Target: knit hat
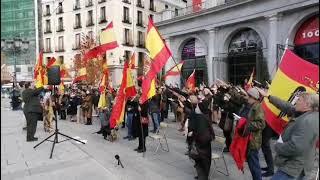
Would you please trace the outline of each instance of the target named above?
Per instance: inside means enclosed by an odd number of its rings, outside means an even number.
[[[251,88],[247,90],[248,95],[249,95],[255,99],[258,100],[260,96],[259,93],[259,91],[255,88]]]

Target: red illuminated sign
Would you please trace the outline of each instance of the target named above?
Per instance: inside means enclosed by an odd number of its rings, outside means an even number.
[[[295,45],[299,45],[308,44],[319,42],[319,19],[318,15],[312,17],[303,23],[298,30],[296,34],[295,39],[294,41]]]

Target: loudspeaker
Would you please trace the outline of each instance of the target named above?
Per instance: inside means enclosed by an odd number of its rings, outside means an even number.
[[[54,66],[52,67],[47,70],[48,80],[48,85],[59,85],[61,83],[60,70],[60,66]]]

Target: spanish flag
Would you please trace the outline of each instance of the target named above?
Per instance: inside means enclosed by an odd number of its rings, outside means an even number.
[[[122,81],[116,97],[115,99],[115,103],[112,108],[112,111],[110,117],[110,127],[113,128],[123,122],[124,115],[126,102],[127,99],[126,96],[127,78],[128,62],[127,60],[124,65]]]
[[[168,76],[176,76],[181,74],[181,70],[184,63],[184,61],[181,61],[181,62],[177,64],[168,71],[162,78],[164,79]]]
[[[128,66],[126,74],[126,80],[127,78],[126,83],[127,81],[126,86],[126,97],[132,97],[136,95],[137,94],[134,81],[133,80],[132,75],[132,71],[135,67],[135,54],[134,52],[130,59],[130,63],[129,61]]]
[[[42,87],[47,84],[45,81],[46,70],[45,70],[43,63],[43,52],[42,50],[39,54],[39,58],[37,63],[34,69],[35,69],[34,72],[35,87],[38,88]]]
[[[77,73],[77,75],[73,81],[73,83],[74,83],[88,79],[87,78],[87,74],[85,66],[84,68],[81,68]]]
[[[303,59],[299,57],[290,50],[286,49],[284,53],[279,67],[272,82],[268,93],[281,99],[287,101],[292,101],[295,91],[301,89],[305,89],[307,92],[316,93],[311,82],[319,82],[319,78],[318,74],[319,72],[319,68],[317,65],[310,63]],[[283,116],[284,114],[278,109],[269,102],[267,98],[265,98],[262,104],[265,113],[265,117],[267,122],[273,130],[279,134],[281,134],[286,126],[288,120],[287,116]]]
[[[86,61],[95,58],[100,55],[105,53],[108,50],[114,49],[118,47],[118,45],[114,31],[113,24],[113,22],[111,21],[106,28],[106,29],[101,32],[100,37],[100,46],[95,47],[91,49],[84,55],[83,60]]]
[[[254,67],[253,70],[248,81],[245,85],[245,87],[244,87],[246,91],[251,88],[253,87],[253,81],[254,71]]]
[[[145,77],[142,82],[142,94],[140,99],[140,103],[142,104],[146,101],[151,98],[153,93],[149,93],[150,87],[151,89],[152,82],[155,78],[157,74],[157,73],[161,72],[161,70],[168,60],[170,58],[172,58],[171,52],[163,40],[153,23],[152,19],[149,16],[149,20],[146,38],[146,49],[148,50],[150,59],[151,59],[151,63],[149,71],[146,73]]]
[[[186,82],[186,86],[187,88],[192,90],[193,91],[194,91],[196,86],[195,73],[195,69],[188,78]]]
[[[105,91],[107,84],[107,75],[105,74],[104,73],[100,82],[99,88],[99,92],[102,93]]]

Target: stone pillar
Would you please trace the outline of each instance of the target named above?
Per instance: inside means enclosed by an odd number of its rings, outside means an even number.
[[[278,36],[278,21],[280,20],[281,16],[280,14],[273,14],[269,16],[267,16],[269,23],[269,27],[268,52],[268,68],[269,74],[271,78],[273,77],[276,71],[275,67],[277,58],[277,44],[279,43]]]
[[[208,52],[207,61],[208,79],[208,84],[209,86],[213,84],[214,81],[217,77],[217,64],[215,60],[214,62],[214,58],[218,56],[217,50],[216,47],[217,33],[218,29],[216,28],[208,30]]]

